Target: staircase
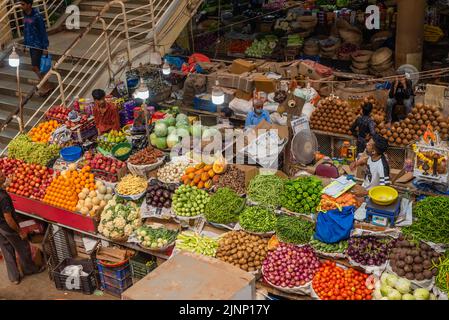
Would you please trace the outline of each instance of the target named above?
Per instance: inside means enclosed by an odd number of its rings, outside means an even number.
[[[129,46],[131,64],[135,66],[141,62],[146,63],[149,58],[148,53],[153,46],[153,29],[152,16],[155,21],[154,25],[158,44],[156,48],[163,54],[168,50],[201,4],[202,0],[132,0],[124,1],[129,38],[126,37],[124,19],[121,5],[117,3],[109,4],[113,1],[88,1],[80,0],[79,4],[80,12],[80,30],[63,30],[49,36],[50,40],[50,52],[53,56],[54,65],[52,69],[61,75],[64,94],[63,98],[58,87],[48,98],[43,99],[34,94],[30,100],[24,105],[24,119],[26,131],[38,123],[48,108],[55,104],[68,103],[73,96],[87,96],[93,87],[101,87],[106,88],[110,74],[115,75],[125,71]],[[0,69],[0,126],[17,111],[19,102],[18,97],[15,69],[9,66],[6,59]],[[18,54],[21,56],[20,77],[22,95],[26,97],[38,84],[37,77],[31,70],[29,54]],[[0,133],[0,152],[3,153],[8,143],[18,134],[19,128],[18,121],[14,118]],[[51,75],[48,80],[56,85],[60,84],[55,75]],[[108,62],[107,38],[109,39],[111,55],[111,63]],[[153,13],[150,7],[153,3]]]

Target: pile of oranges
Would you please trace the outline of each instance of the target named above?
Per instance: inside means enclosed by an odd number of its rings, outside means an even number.
[[[57,173],[57,175],[54,179],[49,187],[47,188],[45,196],[43,200],[45,203],[71,211],[76,211],[76,207],[78,202],[78,195],[85,187],[91,191],[96,191],[94,176],[90,171],[91,170],[89,166],[85,166],[80,171],[76,170],[69,170],[63,173]]]
[[[49,142],[51,136],[54,131],[59,127],[59,123],[55,120],[51,120],[46,122],[41,123],[37,126],[31,129],[28,135],[33,142],[40,142],[45,143]]]

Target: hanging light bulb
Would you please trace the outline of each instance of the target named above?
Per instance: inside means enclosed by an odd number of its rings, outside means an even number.
[[[162,67],[162,71],[163,75],[169,75],[171,73],[171,69],[169,64],[168,64],[166,60],[165,61]]]
[[[20,64],[20,58],[15,49],[15,45],[11,54],[8,61],[10,66],[13,67],[18,67]]]
[[[212,102],[216,105],[220,105],[224,103],[225,95],[223,91],[219,86],[218,79],[216,82],[216,86],[213,88],[212,93]]]
[[[142,79],[140,82],[141,83],[140,85],[134,93],[134,96],[135,98],[144,100],[144,101],[149,98],[149,91],[147,86],[145,85],[144,84]]]

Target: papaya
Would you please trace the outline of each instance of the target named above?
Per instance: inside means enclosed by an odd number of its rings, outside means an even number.
[[[192,187],[196,186],[196,184],[193,180],[190,184],[191,188]]]
[[[204,188],[206,189],[210,189],[212,186],[212,180],[208,179],[210,180],[207,180],[204,184]]]
[[[182,181],[184,181],[188,179],[188,175],[183,175],[181,178]]]
[[[193,181],[189,179],[185,179],[187,180],[184,180],[184,184],[187,185],[191,185],[189,184]]]
[[[213,176],[212,180],[214,183],[218,183],[219,181],[220,176],[218,175],[214,175],[216,176]]]
[[[209,177],[212,178],[215,176],[215,173],[213,169],[212,169],[207,172]]]
[[[199,183],[202,179],[201,175],[197,174],[197,176],[196,174],[193,180],[194,183],[197,184],[198,184],[198,181]]]
[[[193,180],[195,176],[195,174],[196,173],[192,172],[191,173],[190,172],[188,176],[189,178],[189,179]]]
[[[213,167],[212,165],[207,165],[202,169],[206,172],[210,171]]]
[[[206,182],[208,179],[209,181],[209,176],[207,172],[203,172],[201,176],[201,181]]]
[[[197,186],[199,189],[203,189],[204,187],[204,182],[202,181],[200,181]]]
[[[205,172],[204,169],[200,169],[194,172],[196,173],[194,174],[199,175],[203,175],[201,174]]]
[[[190,167],[186,169],[185,174],[189,174],[194,172],[197,170],[193,167]]]
[[[201,169],[205,166],[207,165],[203,162],[200,163],[195,166],[196,171],[197,170]]]

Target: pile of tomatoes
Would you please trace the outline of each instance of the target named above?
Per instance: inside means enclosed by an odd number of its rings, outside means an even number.
[[[371,300],[373,290],[368,288],[369,280],[368,275],[351,268],[344,269],[336,265],[336,263],[332,261],[326,261],[315,275],[312,282],[313,289],[320,299],[325,300]]]

